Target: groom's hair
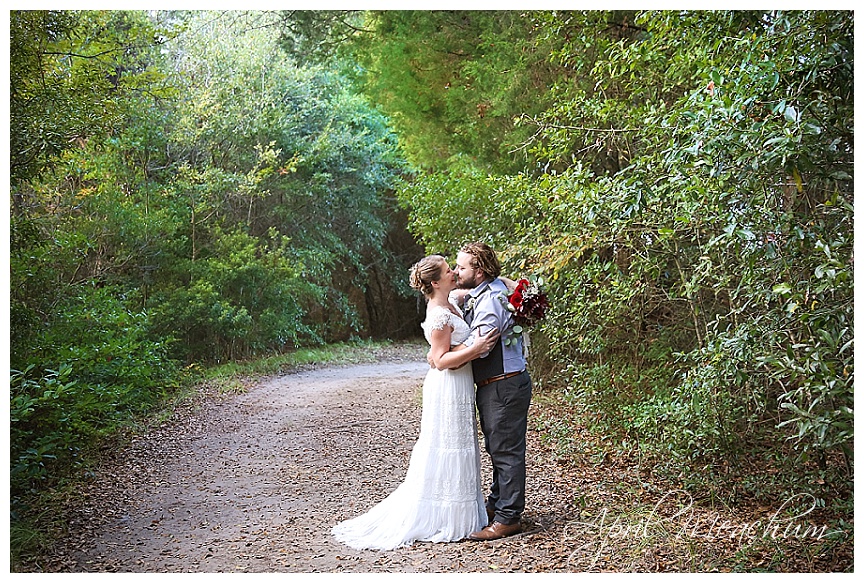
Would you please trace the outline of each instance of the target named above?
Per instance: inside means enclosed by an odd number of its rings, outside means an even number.
[[[485,243],[479,242],[472,242],[463,246],[460,251],[472,256],[471,266],[482,271],[488,276],[494,279],[498,277],[501,273],[501,268],[496,253],[490,246]]]

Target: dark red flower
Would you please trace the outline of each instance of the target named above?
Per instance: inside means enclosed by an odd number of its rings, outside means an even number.
[[[514,320],[518,324],[524,326],[531,326],[543,318],[548,307],[548,300],[546,295],[540,290],[539,286],[531,284],[529,280],[523,278],[518,281],[515,290],[508,298],[512,308]]]

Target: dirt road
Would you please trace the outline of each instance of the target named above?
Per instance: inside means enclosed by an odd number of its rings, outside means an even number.
[[[393,350],[375,364],[320,368],[250,382],[245,391],[226,394],[210,391],[175,412],[173,417],[110,455],[63,511],[69,532],[34,570],[48,572],[212,572],[235,573],[290,572],[545,572],[831,571],[851,569],[853,536],[846,532],[841,543],[794,537],[757,536],[733,538],[710,529],[715,525],[744,525],[765,524],[783,501],[763,507],[688,507],[688,495],[672,484],[655,481],[649,469],[625,458],[590,458],[588,449],[558,456],[555,436],[572,437],[579,427],[561,424],[571,405],[537,393],[529,411],[527,508],[523,518],[524,534],[488,543],[420,544],[392,551],[357,551],[334,541],[329,530],[340,520],[358,515],[380,501],[402,481],[419,428],[422,380],[427,371],[423,345]],[[484,486],[489,482],[488,457],[482,453]],[[817,526],[824,519],[815,513],[802,518]]]
[[[528,534],[492,543],[418,544],[410,548],[387,552],[353,550],[333,540],[329,530],[338,521],[361,513],[392,491],[402,480],[419,427],[422,380],[429,367],[423,360],[407,358],[378,364],[328,368],[280,376],[253,385],[244,393],[208,398],[198,409],[139,439],[95,476],[83,503],[70,519],[70,535],[60,546],[48,570],[70,572],[416,572],[520,570],[517,556],[534,535]],[[536,516],[526,518],[530,530],[543,529]]]

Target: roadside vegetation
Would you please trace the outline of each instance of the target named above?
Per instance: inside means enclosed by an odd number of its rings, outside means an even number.
[[[94,452],[206,379],[237,389],[243,374],[273,374],[308,360],[357,359],[371,341],[399,341],[416,336],[422,311],[405,283],[408,266],[428,252],[452,256],[468,240],[485,240],[498,250],[507,274],[542,279],[552,304],[547,319],[532,331],[532,365],[540,392],[562,405],[541,429],[572,460],[585,451],[632,460],[699,499],[731,505],[753,500],[770,504],[804,492],[843,530],[852,531],[854,465],[854,183],[854,23],[852,11],[53,11],[10,11],[10,495],[13,532],[27,530],[43,498],[89,467]]]

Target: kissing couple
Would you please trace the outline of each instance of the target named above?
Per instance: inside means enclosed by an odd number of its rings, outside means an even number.
[[[525,505],[525,462],[527,417],[533,387],[526,365],[521,335],[513,333],[514,320],[506,299],[516,283],[501,276],[501,267],[494,250],[485,243],[477,242],[462,246],[452,270],[443,256],[430,255],[417,262],[410,270],[410,285],[424,295],[428,306],[422,328],[430,347],[428,358],[432,366],[424,379],[420,433],[412,451],[405,479],[389,496],[362,515],[339,523],[331,530],[336,539],[352,548],[388,550],[413,544],[417,541],[444,542],[465,540],[486,541],[521,533],[520,519]],[[483,496],[475,405],[492,467],[492,481],[487,497]]]

